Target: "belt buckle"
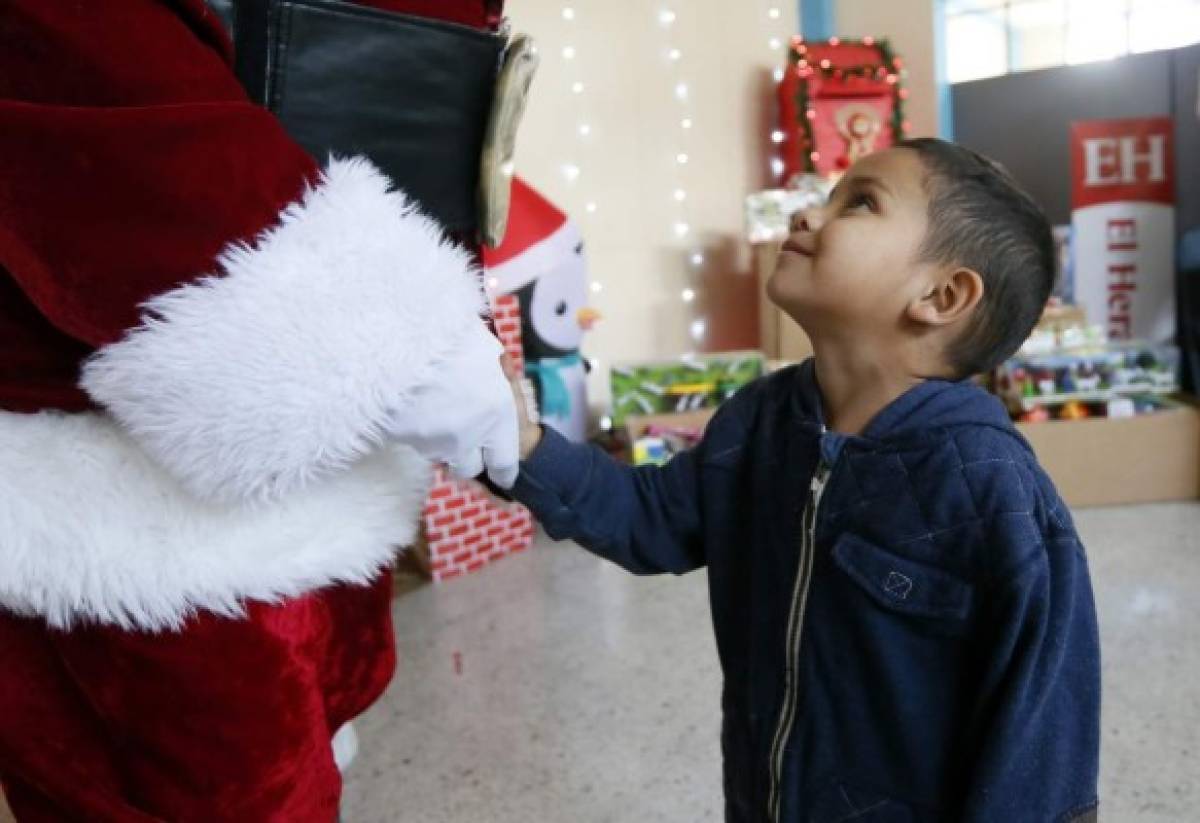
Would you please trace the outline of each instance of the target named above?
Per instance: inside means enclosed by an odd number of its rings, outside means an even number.
[[[503,239],[507,228],[516,134],[525,109],[531,84],[540,60],[533,39],[524,33],[512,37],[503,54],[481,152],[478,197],[480,243],[491,248],[497,247]]]

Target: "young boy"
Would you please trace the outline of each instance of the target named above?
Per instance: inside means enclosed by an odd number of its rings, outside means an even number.
[[[1012,355],[1033,327],[1053,286],[1053,249],[1048,221],[1005,171],[979,155],[943,141],[919,138],[860,160],[837,185],[827,205],[809,210],[794,224],[768,288],[771,299],[810,334],[816,355],[806,363],[755,382],[719,408],[701,443],[663,467],[633,469],[532,425],[522,431],[522,470],[513,491],[556,539],[568,538],[636,573],[683,572],[707,565],[713,619],[724,678],[722,737],[727,821],[1086,821],[1096,817],[1100,693],[1097,627],[1086,559],[1066,508],[1000,403],[966,380]]]

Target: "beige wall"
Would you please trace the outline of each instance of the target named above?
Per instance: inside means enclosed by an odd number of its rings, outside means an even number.
[[[888,37],[896,51],[904,60],[908,72],[907,83],[911,93],[908,102],[908,117],[912,126],[911,136],[932,136],[937,134],[937,100],[934,27],[935,0],[835,0],[835,18],[839,36],[858,37],[869,35]]]
[[[749,251],[742,239],[742,209],[744,194],[771,185],[769,136],[775,117],[771,71],[783,63],[783,49],[772,51],[769,40],[798,32],[796,0],[513,0],[507,5],[515,30],[531,33],[539,43],[542,62],[518,141],[516,171],[567,211],[581,225],[593,279],[603,287],[592,299],[606,319],[585,338],[584,353],[601,361],[589,384],[594,409],[607,406],[607,368],[613,362],[757,345],[757,305]],[[888,36],[906,61],[910,89],[909,116],[915,135],[936,134],[933,0],[835,0],[838,34]],[[687,222],[691,230],[683,240],[674,235],[675,222]],[[695,340],[690,330],[697,319],[705,323],[705,336]],[[664,27],[658,15],[666,8],[675,11],[675,21]],[[686,101],[677,100],[674,87],[682,81],[689,87]],[[676,187],[687,191],[682,205],[672,198]],[[689,260],[699,250],[705,262],[696,268]],[[691,304],[681,299],[684,288],[696,293]],[[579,168],[573,181],[563,171],[567,165]],[[685,116],[694,121],[690,131],[679,126]],[[674,160],[680,151],[689,155],[685,166]],[[678,61],[668,59],[670,48],[680,49]],[[591,127],[587,137],[579,134],[581,123]],[[563,57],[567,46],[574,47],[574,58]]]
[[[774,111],[771,72],[784,61],[782,45],[772,52],[771,37],[784,42],[797,28],[795,0],[678,0],[671,2],[644,0],[514,0],[508,7],[514,30],[533,34],[543,59],[517,145],[516,170],[564,209],[582,226],[592,276],[603,288],[592,299],[606,319],[585,338],[584,353],[601,361],[591,380],[592,407],[607,405],[607,368],[613,361],[674,356],[687,352],[755,346],[757,338],[756,302],[748,250],[742,240],[742,205],[745,194],[768,185]],[[690,330],[697,319],[706,322],[705,336],[694,340]],[[664,26],[659,17],[664,7],[675,10],[675,22]],[[675,222],[684,220],[691,228],[682,240],[675,235]],[[681,81],[689,86],[686,101],[677,99],[674,89]],[[704,254],[704,264],[694,267],[689,260],[697,250]],[[569,181],[562,168],[577,165],[578,177]],[[694,289],[696,299],[686,304],[681,296],[684,289]],[[673,198],[678,187],[688,194],[682,205]],[[684,116],[694,121],[690,131],[680,127]],[[686,166],[675,162],[679,152],[689,155]],[[566,46],[575,48],[573,60],[562,55]],[[580,123],[591,126],[587,137],[579,135]],[[563,8],[573,8],[574,20],[564,19]],[[679,60],[668,59],[672,47],[681,51]],[[575,81],[584,84],[581,94],[571,91]]]

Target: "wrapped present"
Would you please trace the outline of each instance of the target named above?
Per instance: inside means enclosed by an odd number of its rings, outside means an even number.
[[[751,193],[745,199],[745,234],[750,243],[760,243],[783,240],[788,235],[790,218],[796,212],[825,203],[833,184],[829,179],[813,174],[794,175],[787,189],[772,189]]]
[[[640,363],[629,363],[613,366],[610,373],[613,408],[612,425],[621,426],[628,415],[653,415],[666,413],[695,411],[715,407],[743,386],[765,373],[765,357],[758,351],[742,351]]]

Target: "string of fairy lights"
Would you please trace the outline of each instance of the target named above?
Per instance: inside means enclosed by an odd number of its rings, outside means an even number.
[[[597,139],[596,128],[589,116],[589,109],[586,103],[588,89],[582,78],[583,66],[587,65],[588,54],[576,46],[576,36],[583,26],[580,9],[572,5],[561,7],[560,14],[567,33],[557,56],[561,70],[558,74],[565,78],[572,102],[569,115],[566,119],[570,124],[571,139],[562,143],[571,147],[561,166],[561,173],[568,184],[575,185],[583,176],[582,161]],[[594,197],[582,196],[584,212],[588,215],[595,215],[601,206]],[[603,292],[603,283],[593,277],[588,284],[593,295]],[[598,372],[602,365],[600,358],[593,356],[588,358],[591,369]],[[584,177],[582,183],[586,186],[590,182]],[[602,428],[608,428],[610,424],[604,424]]]
[[[692,218],[694,204],[689,185],[694,176],[693,149],[703,131],[696,114],[691,69],[695,63],[680,45],[682,3],[652,9],[652,25],[656,25],[662,36],[655,42],[660,54],[669,97],[664,103],[672,108],[673,135],[668,156],[671,167],[669,190],[665,193],[671,203],[669,237],[685,254],[687,276],[678,296],[684,304],[694,305],[698,296],[697,286],[706,262],[705,251],[694,229]],[[588,184],[581,164],[591,143],[597,139],[594,125],[587,116],[587,88],[581,77],[580,67],[587,60],[576,43],[584,8],[568,5],[561,8],[561,16],[567,33],[558,55],[573,104],[569,120],[572,124],[573,140],[561,165],[561,173],[568,184]],[[766,0],[760,11],[763,41],[769,51],[776,81],[782,79],[789,36],[789,18],[783,13],[779,0]],[[777,151],[784,140],[784,133],[775,128],[770,134],[770,144],[767,152],[771,181],[776,184],[782,183],[784,164]],[[697,343],[703,342],[709,329],[704,316],[694,316],[688,327],[690,338]],[[584,199],[584,212],[594,215],[601,206],[595,199]],[[589,286],[594,294],[602,291],[604,284],[594,279]]]
[[[777,0],[771,0],[767,4],[764,16],[768,28],[767,45],[774,67],[772,76],[776,85],[783,80],[785,73],[784,66],[786,62],[787,46],[793,33],[789,31],[787,21]],[[770,144],[768,148],[770,177],[772,185],[781,186],[784,181],[785,163],[778,153],[787,136],[776,125],[769,134]]]
[[[663,7],[657,11],[657,21],[662,33],[658,46],[670,95],[671,119],[678,123],[670,158],[672,169],[669,197],[673,205],[671,213],[671,235],[686,251],[690,268],[686,284],[679,294],[683,302],[691,305],[698,295],[692,281],[705,262],[703,250],[696,244],[691,223],[691,207],[688,188],[691,155],[692,133],[696,126],[691,85],[688,79],[689,61],[677,44],[679,39],[678,13],[672,7]],[[707,330],[707,324],[703,317],[694,317],[689,327],[691,338],[698,342],[703,339]]]
[[[695,238],[690,216],[691,211],[688,184],[692,159],[691,146],[695,144],[697,133],[702,133],[692,104],[693,91],[688,72],[690,63],[677,44],[679,13],[675,7],[661,7],[657,13],[657,21],[664,35],[660,46],[665,65],[666,75],[673,99],[670,104],[676,107],[678,127],[675,146],[671,154],[674,166],[671,196],[674,206],[670,230],[676,242],[684,248],[688,264],[688,282],[679,293],[683,303],[693,304],[697,296],[695,281],[703,270],[705,259],[704,249]],[[782,78],[785,49],[788,39],[788,21],[777,2],[768,2],[763,8],[761,17],[765,41],[775,68],[776,81]],[[688,327],[693,342],[701,342],[707,334],[707,320],[703,317],[694,317]],[[769,160],[772,179],[777,181],[782,176],[784,165],[776,151],[771,151]],[[773,147],[783,143],[785,135],[776,128],[770,135]]]
[[[561,10],[561,16],[569,31],[568,35],[559,55],[562,62],[562,76],[567,79],[570,96],[575,102],[572,108],[572,115],[569,119],[575,137],[574,148],[569,159],[563,162],[561,170],[566,181],[572,185],[580,178],[582,171],[579,158],[585,154],[594,136],[594,127],[588,116],[584,100],[587,88],[580,76],[580,53],[573,41],[580,14],[574,6],[564,6]],[[585,199],[583,206],[586,214],[595,214],[599,207],[596,199]],[[594,280],[589,284],[593,293],[599,293],[603,287],[601,282]]]

